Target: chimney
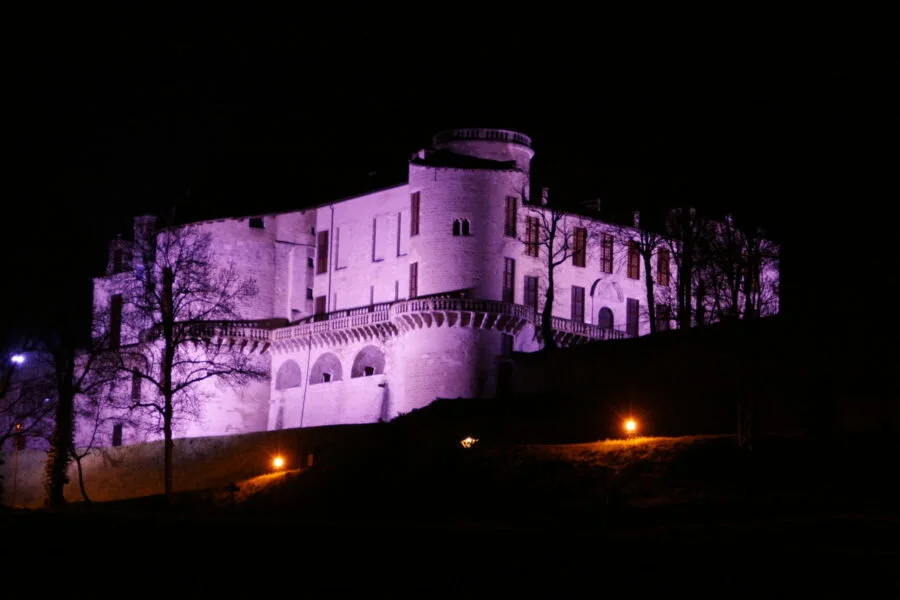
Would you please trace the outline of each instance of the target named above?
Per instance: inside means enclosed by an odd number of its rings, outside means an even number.
[[[633,223],[635,229],[640,228],[640,211],[634,211],[633,216]]]

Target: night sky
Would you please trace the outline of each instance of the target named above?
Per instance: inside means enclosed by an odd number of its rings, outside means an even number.
[[[560,44],[530,36],[485,35],[429,25],[428,36],[409,37],[406,26],[332,25],[276,19],[259,27],[189,23],[183,25],[41,29],[20,51],[11,76],[13,148],[4,212],[5,299],[23,324],[56,315],[85,314],[90,295],[90,277],[103,273],[107,242],[117,233],[129,234],[133,215],[174,210],[178,221],[294,209],[402,180],[410,153],[427,144],[430,135],[444,128],[476,126],[518,129],[533,137],[536,153],[535,178],[575,198],[600,197],[609,209],[628,207],[640,182],[665,204],[685,193],[698,205],[714,211],[731,210],[761,222],[791,249],[802,248],[805,233],[792,226],[819,200],[798,190],[822,136],[815,123],[827,115],[832,135],[847,126],[848,110],[808,102],[822,89],[840,89],[849,63],[800,59],[726,35],[685,53],[669,41],[643,44],[559,33]]]

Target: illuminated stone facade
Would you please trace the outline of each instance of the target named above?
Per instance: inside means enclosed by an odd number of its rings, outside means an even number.
[[[438,398],[493,396],[499,391],[502,359],[512,351],[531,352],[541,348],[540,324],[547,283],[546,252],[528,252],[529,221],[547,210],[543,203],[527,197],[530,186],[531,139],[521,134],[505,130],[469,129],[438,133],[431,147],[415,154],[409,162],[409,183],[300,211],[211,221],[196,225],[212,232],[215,256],[233,262],[258,284],[259,292],[240,310],[243,320],[222,333],[245,352],[254,352],[270,374],[266,381],[237,390],[213,389],[200,417],[179,430],[178,436],[221,435],[269,429],[374,422],[419,408]],[[648,334],[649,330],[645,265],[630,271],[626,238],[634,230],[571,214],[563,225],[575,243],[574,227],[585,229],[583,250],[556,267],[553,327],[559,346]],[[115,288],[127,242],[113,243],[107,275],[95,279],[95,307],[102,310]],[[674,259],[663,286],[655,254],[653,268],[661,303],[677,283]],[[153,226],[149,217],[136,218],[136,236]],[[777,303],[769,303],[765,312],[777,312]],[[123,442],[138,439],[124,432]]]

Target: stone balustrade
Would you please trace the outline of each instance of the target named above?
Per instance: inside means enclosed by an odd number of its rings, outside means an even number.
[[[186,324],[191,334],[199,338],[215,338],[247,341],[265,345],[296,340],[310,340],[315,337],[334,342],[345,340],[352,331],[363,332],[368,335],[393,334],[403,327],[426,323],[432,325],[431,315],[463,315],[463,319],[448,318],[448,326],[459,322],[461,326],[494,327],[509,331],[520,328],[523,324],[531,324],[540,331],[543,316],[527,306],[506,302],[442,295],[431,297],[378,304],[311,316],[288,326],[283,318],[258,321],[208,321]],[[591,341],[624,339],[631,337],[624,331],[552,316],[552,325],[557,343],[565,346]],[[439,327],[445,320],[439,316],[436,320]],[[416,315],[425,317],[424,321]]]
[[[513,131],[498,129],[474,128],[468,128],[464,129],[456,129],[441,132],[434,136],[433,141],[434,145],[439,145],[448,142],[458,140],[489,141],[494,141],[519,144],[531,148],[532,142],[529,136]]]

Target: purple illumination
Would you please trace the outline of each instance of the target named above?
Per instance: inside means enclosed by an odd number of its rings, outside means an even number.
[[[11,357],[11,361],[15,364],[22,364],[26,361],[24,355],[20,354],[16,354]]]
[[[219,386],[213,376],[197,387],[197,415],[178,424],[175,437],[222,435],[277,429],[386,421],[442,398],[491,397],[501,384],[500,372],[492,367],[497,357],[540,350],[543,307],[548,298],[547,250],[540,227],[551,195],[545,187],[538,201],[528,200],[532,146],[528,136],[507,130],[463,129],[438,134],[431,147],[412,156],[406,183],[308,209],[267,215],[263,228],[249,226],[246,218],[221,219],[192,225],[211,236],[211,252],[222,265],[254,279],[258,293],[235,306],[234,316],[213,326],[236,352],[251,353],[256,365],[272,374],[268,379],[235,387]],[[560,347],[649,335],[652,318],[660,331],[748,316],[761,317],[778,313],[778,250],[758,231],[740,232],[737,221],[705,222],[691,210],[688,221],[715,263],[694,252],[691,286],[679,286],[681,246],[675,213],[644,256],[630,256],[629,248],[654,221],[650,216],[621,225],[602,221],[599,215],[563,216],[563,232],[550,247],[578,247],[554,268],[550,331]],[[95,311],[103,315],[128,272],[95,280]],[[136,218],[134,239],[153,234],[153,217]],[[134,427],[125,431],[126,444],[153,438]],[[118,330],[124,345],[141,343],[140,332]],[[114,272],[121,240],[110,251],[108,272]],[[635,420],[627,434],[643,431],[645,425]],[[142,282],[148,277],[135,271],[130,276]]]

